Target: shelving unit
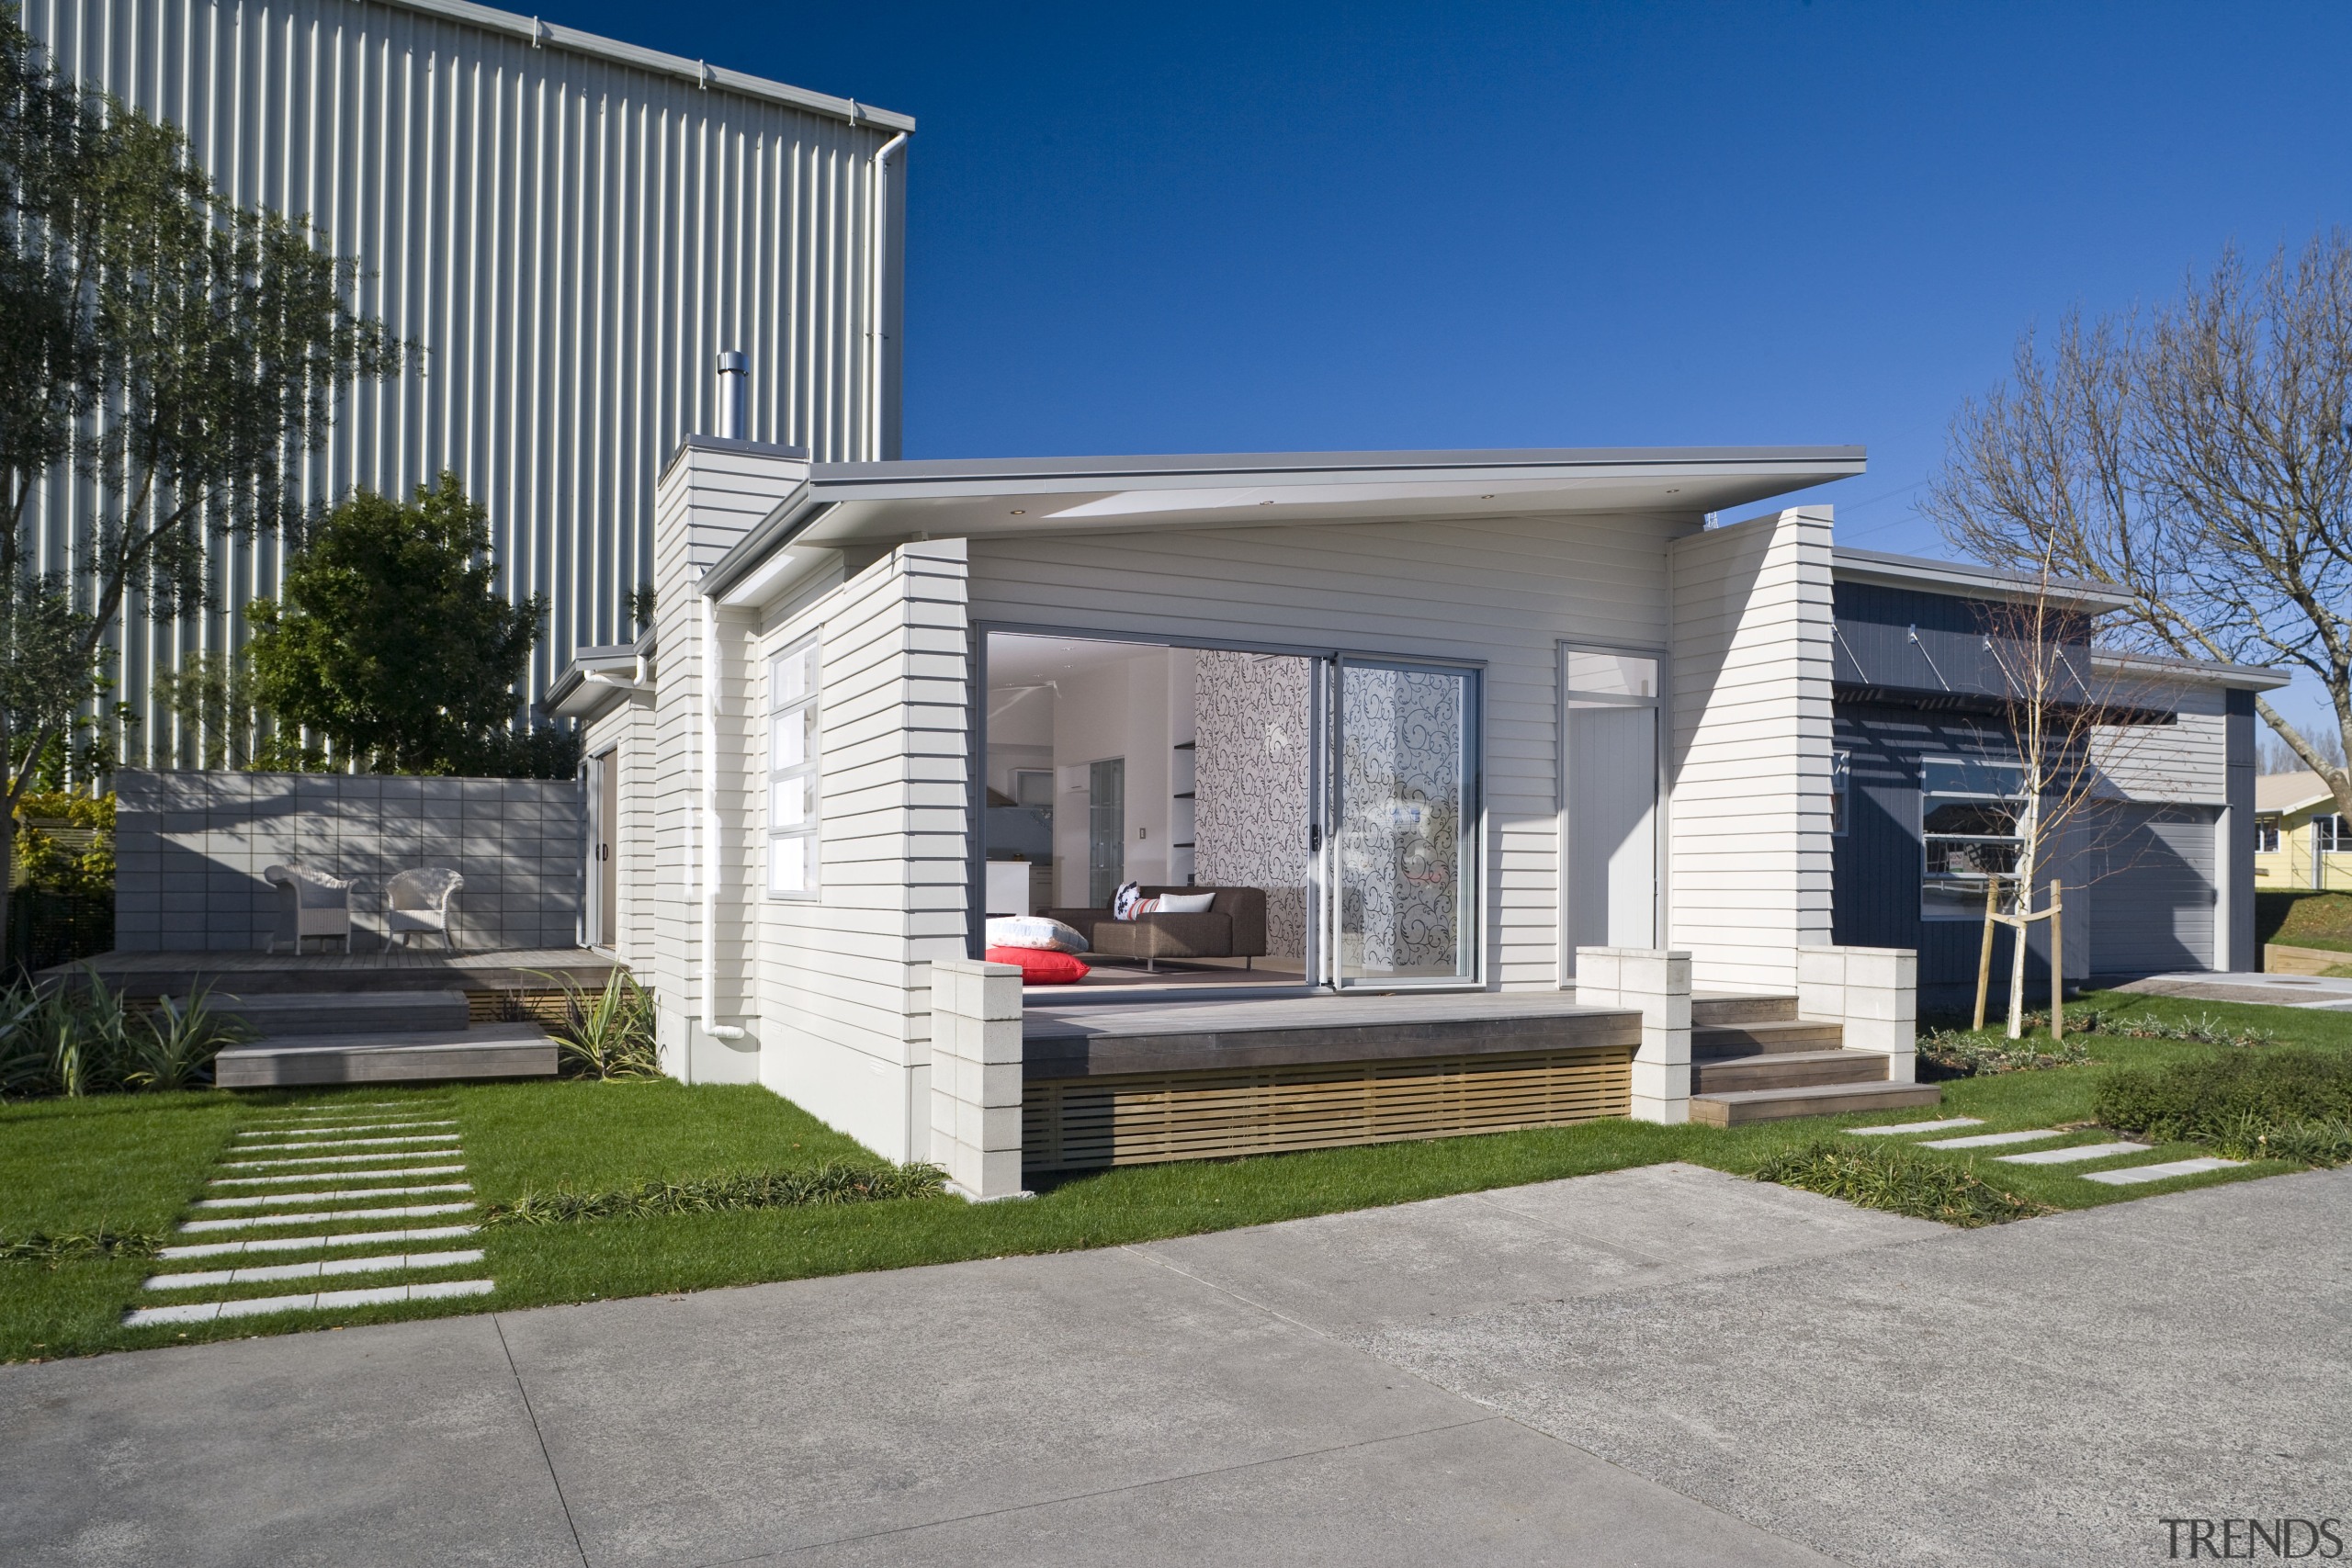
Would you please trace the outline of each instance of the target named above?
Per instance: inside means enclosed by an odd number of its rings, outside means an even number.
[[[1170,817],[1170,882],[1173,885],[1192,886],[1195,880],[1196,806],[1196,743],[1187,740],[1173,745],[1170,770],[1171,796]]]

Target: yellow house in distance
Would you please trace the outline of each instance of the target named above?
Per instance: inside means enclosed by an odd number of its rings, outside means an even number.
[[[2256,781],[2255,870],[2256,890],[2352,889],[2352,835],[2347,833],[2328,785],[2315,773],[2299,772],[2258,776]]]

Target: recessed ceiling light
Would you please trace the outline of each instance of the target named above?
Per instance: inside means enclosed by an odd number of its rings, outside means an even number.
[[[1275,503],[1271,500],[1264,500],[1258,503],[1262,506],[1269,506]]]
[[[1478,498],[1482,500],[1492,500],[1498,498],[1493,494],[1484,494]]]
[[[1010,514],[1015,516],[1026,514],[1023,509],[1012,509]]]

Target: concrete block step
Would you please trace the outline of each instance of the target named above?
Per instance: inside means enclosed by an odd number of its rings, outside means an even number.
[[[429,990],[290,992],[213,997],[209,1003],[218,1012],[237,1018],[262,1038],[344,1034],[447,1032],[466,1029],[469,1015],[466,993],[458,988]]]
[[[1886,1081],[1888,1058],[1880,1053],[1835,1049],[1807,1052],[1781,1052],[1692,1064],[1693,1092],[1726,1092]]]
[[[1934,1105],[1940,1103],[1941,1092],[1937,1085],[1881,1082],[1694,1094],[1690,1102],[1690,1121],[1705,1125],[1732,1126],[1770,1120]]]
[[[1795,1020],[1798,1016],[1796,997],[1791,995],[1708,993],[1695,993],[1692,1001],[1693,1026],[1724,1025]]]
[[[224,1089],[384,1081],[418,1082],[481,1078],[555,1076],[558,1066],[557,1043],[535,1024],[492,1024],[471,1029],[343,1035],[329,1034],[272,1038],[223,1050],[215,1060],[216,1082]]]
[[[1775,1053],[1801,1053],[1839,1049],[1843,1043],[1843,1027],[1835,1021],[1759,1021],[1741,1024],[1696,1026],[1692,1030],[1692,1055],[1694,1061]]]

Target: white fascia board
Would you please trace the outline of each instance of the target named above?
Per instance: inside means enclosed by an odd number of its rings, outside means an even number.
[[[778,102],[845,120],[852,125],[870,125],[891,131],[913,132],[916,124],[912,117],[686,58],[461,0],[381,0],[385,4],[459,21],[486,30],[530,39],[537,47],[550,47],[627,64],[658,74],[684,78],[704,87]]]
[[[2041,594],[2045,586],[2040,579],[1977,564],[1914,558],[1838,547],[1833,551],[1832,580],[2007,601],[2029,600]],[[2100,612],[2129,607],[2130,597],[2098,584],[2072,579],[2052,579],[2047,584],[2048,596],[2054,602]]]
[[[2290,684],[2291,675],[2273,668],[2167,658],[2141,654],[2093,649],[2092,665],[2095,671],[2102,674],[2159,682],[2256,691],[2273,690]]]

